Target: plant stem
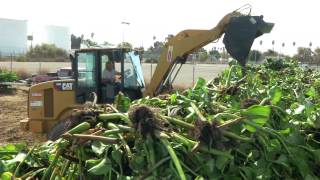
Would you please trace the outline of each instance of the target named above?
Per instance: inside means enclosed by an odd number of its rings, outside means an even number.
[[[29,151],[25,157],[23,159],[18,165],[16,169],[15,168],[14,177],[16,177],[19,172],[20,169],[22,165],[25,161],[31,154],[34,150],[36,146],[33,146]]]
[[[66,133],[73,134],[77,134],[82,133],[88,130],[89,128],[90,130],[91,125],[90,127],[90,123],[86,122],[82,122],[82,123],[73,128]]]
[[[70,160],[66,160],[65,165],[63,168],[61,176],[64,177],[71,164]]]
[[[226,82],[225,86],[228,87],[230,86],[231,78],[231,74],[235,68],[237,66],[233,65],[232,65],[229,70]]]
[[[173,117],[166,116],[162,116],[162,117],[170,122],[170,123],[175,124],[188,129],[193,129],[194,127],[195,126],[191,124],[178,119]]]
[[[172,157],[168,156],[164,158],[157,162],[153,167],[149,169],[150,170],[139,179],[142,180],[146,178],[151,175],[153,171],[159,167],[164,163],[170,159]]]
[[[35,176],[42,171],[46,170],[46,168],[43,168],[39,169],[35,171],[31,171],[27,173],[26,173],[22,176],[18,178],[22,179],[31,178]]]
[[[211,154],[217,156],[222,156],[226,157],[230,159],[233,159],[233,156],[226,152],[225,152],[211,148],[206,148],[202,146],[200,146],[199,149],[200,151],[206,153]]]
[[[129,157],[132,157],[132,153],[129,146],[128,145],[121,134],[119,133],[117,134],[116,134],[119,138],[127,153]],[[118,126],[112,123],[108,123],[108,128],[110,128],[112,130],[120,130]]]
[[[156,160],[155,152],[154,149],[153,144],[153,140],[151,136],[149,134],[147,137],[147,148],[149,152],[150,158],[150,162],[152,167],[155,166]],[[156,178],[157,176],[157,171],[154,171],[152,172],[154,177]]]
[[[92,135],[82,134],[74,134],[72,135],[68,134],[64,134],[62,137],[66,139],[78,139],[89,140],[100,141],[107,144],[116,144],[120,141],[118,139],[114,138],[107,137],[101,136]]]
[[[200,111],[195,104],[191,102],[190,104],[191,106],[194,110],[197,115],[200,119],[202,121],[206,122],[207,120],[201,113]]]
[[[174,132],[170,134],[172,138],[173,138],[178,142],[183,144],[191,149],[198,143],[196,142],[191,140],[177,133]]]
[[[51,175],[49,180],[55,180],[56,177],[58,172],[58,167],[56,167],[55,169],[54,167],[53,173]]]
[[[239,118],[238,118],[234,120],[229,120],[225,122],[225,123],[218,126],[216,127],[220,128],[224,128],[238,123],[244,119],[245,118],[241,117]]]
[[[222,131],[222,134],[227,137],[230,138],[238,140],[245,142],[252,142],[254,141],[250,138],[245,137],[237,135],[237,134],[230,132],[226,131]]]
[[[129,124],[131,124],[131,123],[128,117],[122,113],[111,113],[109,114],[101,114],[97,117],[101,120],[106,121],[118,120],[119,119],[124,121]]]
[[[120,133],[123,132],[119,129],[114,129],[110,130],[107,130],[100,135],[104,136],[107,136]]]
[[[170,144],[167,139],[162,138],[161,141],[165,146],[168,151],[173,162],[178,172],[179,176],[181,180],[186,180],[186,177],[184,173],[179,160],[174,150]]]
[[[192,174],[195,176],[199,176],[200,175],[195,172],[185,164],[181,161],[181,165],[186,169]]]
[[[57,151],[55,155],[53,160],[45,172],[42,178],[40,179],[42,180],[46,180],[48,179],[50,174],[51,174],[52,170],[55,166],[57,163],[60,156],[62,152],[62,151],[61,149],[57,149]]]

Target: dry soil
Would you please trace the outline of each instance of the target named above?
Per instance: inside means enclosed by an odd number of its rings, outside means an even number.
[[[17,90],[16,94],[0,94],[0,145],[3,144],[12,143],[25,142],[28,144],[33,144],[42,140],[40,135],[33,134],[29,132],[25,132],[20,129],[19,121],[27,117],[27,93],[22,90]]]

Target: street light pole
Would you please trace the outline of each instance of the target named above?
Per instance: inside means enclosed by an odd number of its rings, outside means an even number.
[[[311,51],[312,43],[311,41],[309,44],[310,49],[310,53],[311,61],[313,61],[312,54],[312,49]]]
[[[122,40],[122,45],[124,43],[124,39],[125,27],[123,26]],[[122,25],[125,25],[129,26],[130,24],[130,22],[123,22],[125,21],[121,22]]]
[[[282,46],[282,47],[281,51],[282,55],[284,55],[283,50],[284,52],[285,43],[283,41]],[[285,56],[283,56],[283,57],[284,57]]]

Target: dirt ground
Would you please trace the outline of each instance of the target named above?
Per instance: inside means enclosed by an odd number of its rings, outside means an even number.
[[[33,144],[42,140],[41,136],[33,134],[29,132],[23,132],[20,128],[19,121],[27,117],[27,95],[26,91],[21,90],[17,90],[17,92],[11,95],[7,94],[0,94],[0,145],[3,144],[12,143],[25,142],[29,144]]]

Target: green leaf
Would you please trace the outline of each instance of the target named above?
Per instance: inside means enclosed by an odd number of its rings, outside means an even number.
[[[177,100],[177,94],[172,94],[170,97],[170,99],[171,103],[175,103]]]
[[[275,86],[271,88],[269,92],[269,94],[271,98],[271,102],[272,104],[276,104],[280,101],[282,94],[282,92],[280,88],[276,86]]]
[[[243,166],[245,167],[240,167],[241,170],[245,173],[246,179],[251,180],[256,179],[254,178],[255,174],[254,170],[250,167],[247,167]]]
[[[289,161],[286,155],[282,154],[281,154],[275,162],[280,165],[281,165],[287,169],[289,171],[291,171],[290,164],[289,166]]]
[[[310,87],[307,91],[306,94],[307,96],[312,97],[316,97],[317,93],[314,87]]]
[[[107,145],[104,144],[98,141],[94,141],[91,146],[93,152],[100,156],[101,155],[105,152]]]
[[[2,180],[11,180],[13,178],[13,174],[10,172],[4,172],[1,176],[0,180],[1,179]]]
[[[122,151],[121,153],[120,149],[116,149],[118,150],[113,150],[111,154],[113,160],[114,159],[117,163],[117,164],[121,165],[122,159]]]
[[[242,180],[242,178],[238,176],[234,175],[226,175],[222,178],[225,180]]]
[[[146,164],[146,160],[145,160],[144,156],[140,155],[138,156],[133,156],[132,160],[130,162],[130,167],[131,167],[135,170],[140,170],[144,168],[145,168]]]
[[[4,172],[5,170],[5,165],[1,159],[0,161],[0,174]]]
[[[249,125],[243,125],[244,128],[250,132],[255,132],[256,130],[257,129]]]
[[[279,130],[279,133],[286,135],[289,135],[291,132],[290,128],[285,128],[287,129]]]
[[[229,161],[229,158],[228,157],[220,156],[218,158],[217,156],[216,166],[219,170],[223,171],[224,167],[225,168]]]
[[[196,84],[195,83],[194,89],[198,89],[204,86],[205,86],[206,82],[207,81],[203,78],[199,77]]]
[[[121,92],[119,92],[117,96],[115,98],[114,104],[116,109],[117,109],[121,112],[127,112],[131,104],[131,100]]]
[[[320,149],[316,149],[318,150],[314,150],[313,153],[315,161],[319,164],[320,164]]]
[[[266,123],[269,118],[270,112],[271,110],[270,106],[252,105],[254,106],[250,106],[248,109],[244,110],[241,111],[241,115],[251,121],[257,124],[258,125],[262,126]],[[256,130],[255,128],[249,125],[244,125],[242,126],[250,132],[255,132]]]
[[[263,123],[269,119],[270,111],[270,107],[268,106],[254,105],[243,111],[240,113],[249,120],[252,120],[259,124],[259,121],[262,121]]]
[[[298,132],[298,130],[297,130],[293,132],[285,139],[289,142],[289,143],[297,145],[304,145],[305,141],[303,136]]]
[[[112,169],[112,165],[110,159],[106,157],[100,162],[100,163],[88,170],[88,172],[94,175],[103,175],[107,173]]]
[[[5,145],[0,147],[0,151],[16,152],[14,151],[16,151],[16,146],[12,144],[7,144]]]
[[[100,159],[88,159],[90,160],[86,160],[86,165],[85,165],[87,169],[90,169],[95,166],[99,164],[102,160]]]
[[[303,178],[306,180],[319,180],[319,177],[317,177],[309,174],[305,176],[307,177]]]
[[[22,153],[22,152],[18,154],[15,156],[16,157],[10,160],[8,160],[5,162],[9,164],[14,163],[20,162],[26,157],[26,153]]]
[[[310,168],[311,168],[308,164],[308,154],[304,151],[300,149],[296,148],[290,148],[290,150],[294,155],[295,156],[290,159],[292,163],[292,165],[293,165],[297,167],[301,176],[305,178],[308,175],[313,175],[313,174]]]
[[[258,125],[262,126],[266,123],[269,118],[270,112],[270,106],[252,105],[254,106],[249,107],[248,109],[244,110],[241,111],[241,115],[251,121],[252,121]],[[255,128],[249,125],[244,125],[244,128],[251,132],[255,132]]]
[[[202,165],[201,170],[201,174],[209,174],[213,172],[215,167],[215,163],[214,159],[209,159],[209,160],[205,162],[206,163]]]

